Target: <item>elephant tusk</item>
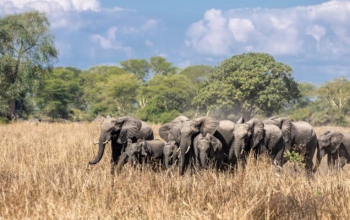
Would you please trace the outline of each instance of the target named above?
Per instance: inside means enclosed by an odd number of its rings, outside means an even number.
[[[186,155],[188,153],[190,149],[190,145],[189,145],[185,153]]]
[[[95,142],[92,144],[96,145],[99,144],[99,141]]]
[[[173,155],[168,158],[170,159],[174,158],[173,157]]]
[[[244,150],[243,147],[240,154],[243,154]]]
[[[175,151],[178,152],[180,151],[180,148],[179,148]]]
[[[102,143],[105,144],[106,144],[110,141],[108,140],[104,142]]]

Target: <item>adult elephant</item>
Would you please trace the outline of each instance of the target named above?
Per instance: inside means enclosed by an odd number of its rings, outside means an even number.
[[[105,145],[111,140],[111,150],[112,154],[111,159],[111,173],[114,174],[114,166],[117,162],[120,156],[122,151],[126,144],[129,138],[132,142],[136,142],[139,139],[145,138],[147,140],[151,140],[154,138],[152,129],[148,124],[134,117],[130,116],[126,116],[117,118],[107,117],[104,121],[101,127],[101,131],[98,143],[99,147],[98,153],[94,160],[88,162],[91,165],[97,164],[101,159],[104,153]]]
[[[327,131],[318,138],[318,151],[317,156],[318,164],[319,164],[324,156],[327,155],[327,163],[329,168],[336,168],[336,169],[344,167],[346,163],[350,163],[350,133],[344,134],[341,133],[337,131]]]
[[[261,154],[265,153],[274,159],[274,163],[277,165],[281,165],[283,160],[284,146],[283,136],[281,130],[276,126],[272,124],[266,123],[255,118],[254,118],[244,123],[244,119],[241,119],[236,125],[233,133],[234,135],[234,142],[232,147],[230,150],[229,158],[233,158],[233,164],[237,166],[240,159],[242,162],[243,168],[245,164],[245,159],[246,155],[253,151],[256,157]]]
[[[201,117],[190,121],[187,117],[183,116],[179,116],[170,123],[165,124],[160,127],[159,132],[159,136],[167,142],[171,141],[175,141],[179,145],[180,151],[180,156],[179,167],[180,175],[184,175],[185,164],[189,164],[190,155],[193,155],[193,140],[198,134],[202,134],[204,137],[208,134],[215,134],[216,130],[219,125],[219,121],[216,120],[209,117]],[[186,158],[186,152],[190,152],[188,155]]]
[[[304,157],[305,164],[305,168],[309,175],[313,168],[313,158],[317,148],[318,143],[316,134],[313,128],[309,123],[302,121],[293,122],[289,119],[284,117],[272,117],[268,119],[274,124],[280,128],[282,132],[285,145],[285,151],[293,151],[298,153]]]

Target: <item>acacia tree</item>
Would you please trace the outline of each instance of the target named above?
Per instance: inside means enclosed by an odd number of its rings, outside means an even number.
[[[134,73],[137,77],[145,82],[149,72],[150,68],[149,62],[147,60],[143,59],[131,59],[124,61],[120,62],[120,64],[123,68],[125,70],[130,73]]]
[[[9,15],[0,19],[0,93],[3,98],[7,100],[8,105],[7,116],[15,115],[16,105],[16,101],[24,97],[26,93],[31,92],[40,85],[40,80],[44,74],[51,70],[53,63],[57,60],[58,52],[54,45],[54,38],[49,31],[49,22],[45,13],[36,12],[29,12],[13,15]]]
[[[281,110],[288,101],[294,100],[301,96],[297,84],[291,76],[292,72],[291,67],[280,62],[276,62],[271,55],[259,53],[250,53],[234,56],[222,62],[205,81],[200,84],[198,93],[193,102],[198,105],[204,110],[208,112],[212,110],[219,110],[225,113],[226,115],[231,114],[242,115],[249,118],[256,114],[263,114],[268,116]]]

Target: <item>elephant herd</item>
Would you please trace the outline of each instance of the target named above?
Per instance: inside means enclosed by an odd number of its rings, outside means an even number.
[[[125,163],[129,163],[134,166],[138,164],[161,164],[165,170],[177,163],[181,176],[189,168],[198,170],[207,169],[211,166],[215,167],[218,171],[242,166],[244,168],[248,155],[253,155],[257,160],[260,155],[267,154],[274,165],[281,167],[286,163],[285,153],[289,151],[297,152],[303,157],[308,174],[317,170],[323,156],[327,155],[327,161],[329,166],[343,167],[346,163],[350,163],[350,134],[345,134],[327,131],[317,139],[316,133],[311,125],[303,121],[294,122],[287,118],[281,117],[271,117],[264,120],[254,118],[246,121],[241,117],[236,123],[230,120],[219,120],[209,117],[201,117],[191,120],[184,116],[179,116],[170,122],[162,125],[159,129],[159,136],[164,140],[154,139],[153,130],[148,124],[136,118],[129,116],[115,118],[107,117],[102,124],[98,143],[99,147],[97,156],[89,164],[96,164],[102,159],[106,143],[111,142],[111,173],[114,173],[115,167],[119,172]],[[317,161],[315,167],[312,159],[317,152]]]

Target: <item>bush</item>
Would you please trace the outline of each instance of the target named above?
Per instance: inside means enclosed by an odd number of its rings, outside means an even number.
[[[0,124],[5,124],[9,123],[9,121],[7,117],[0,117]]]

